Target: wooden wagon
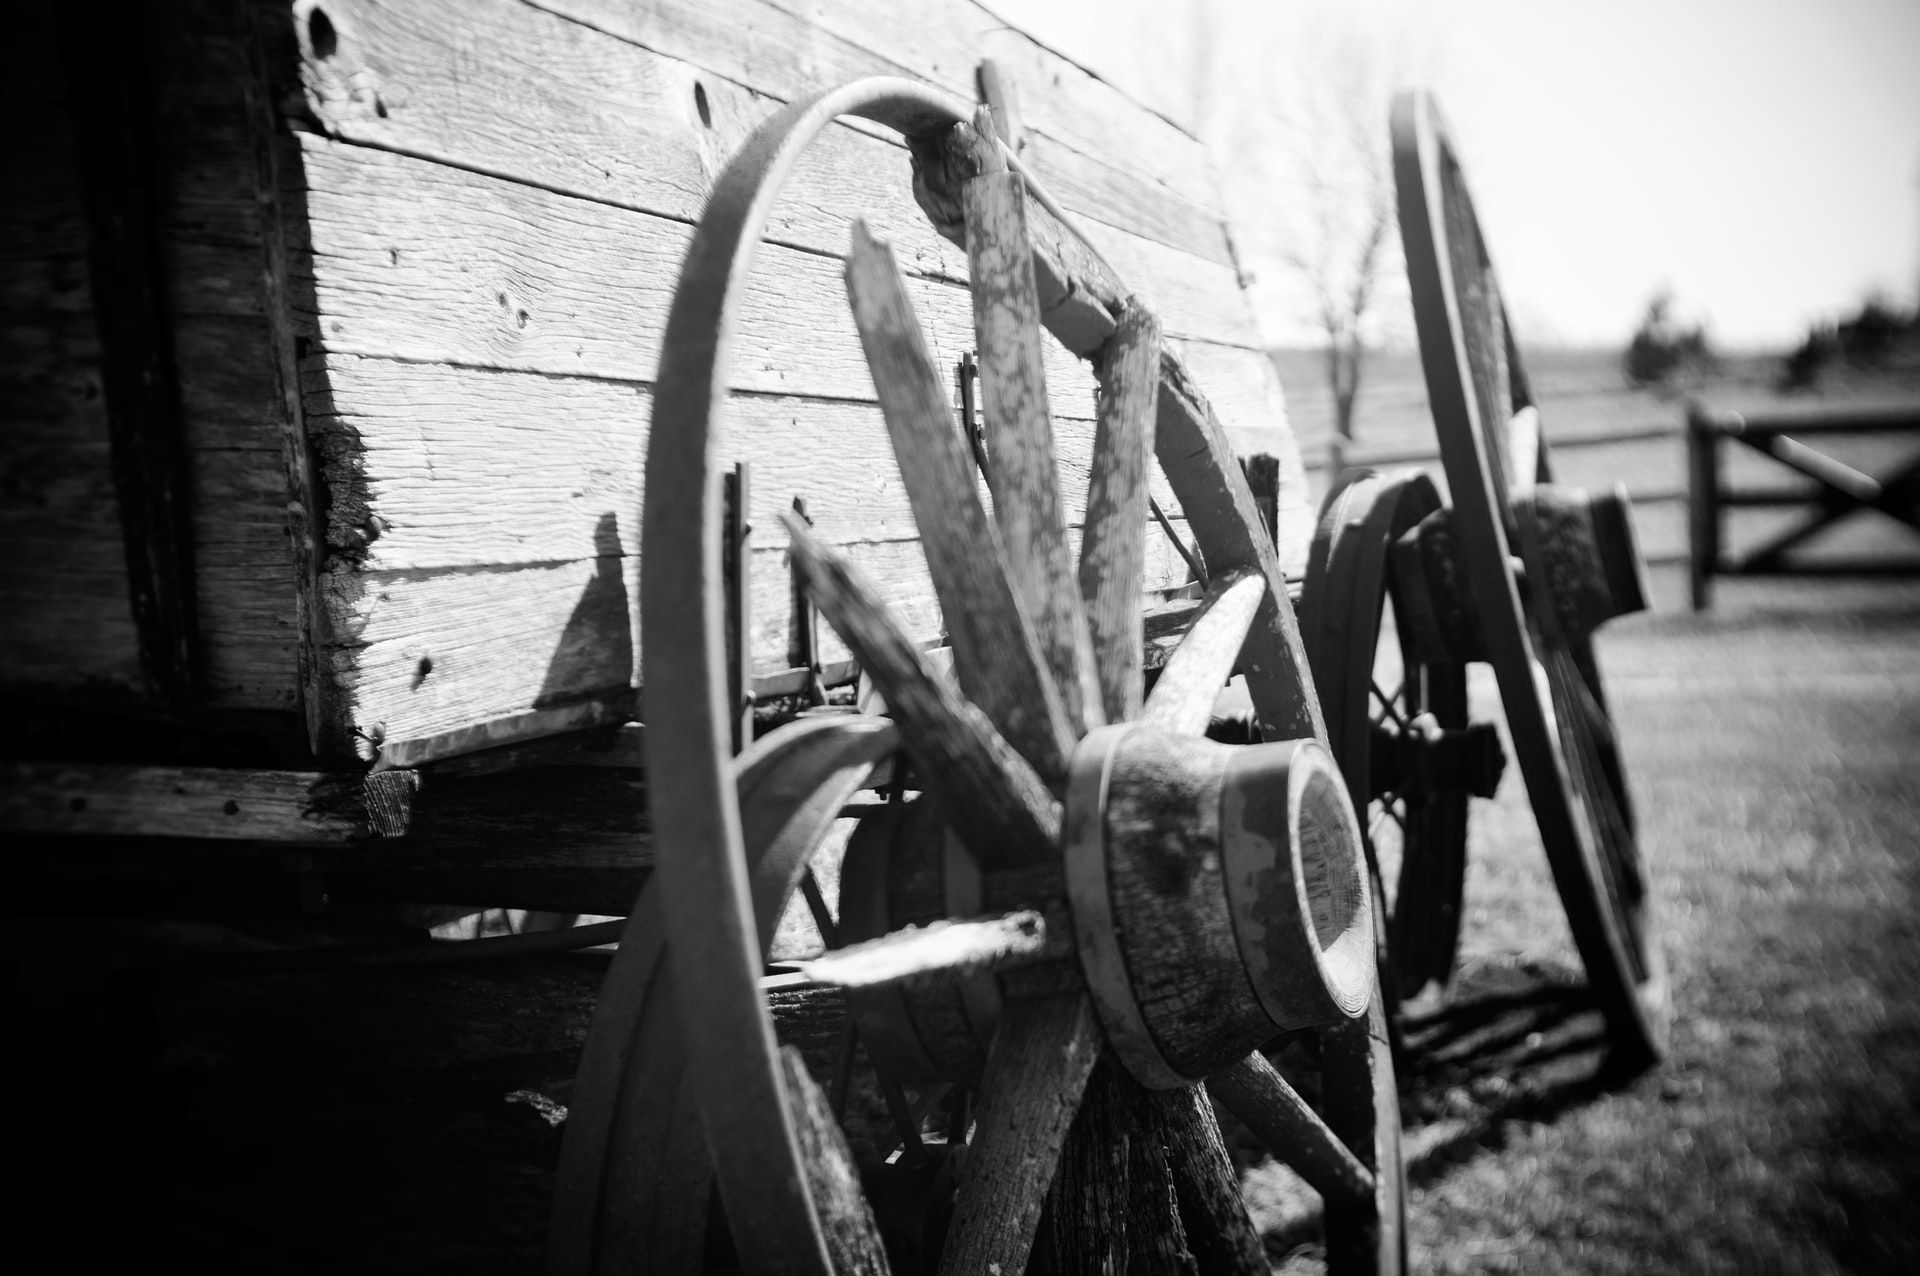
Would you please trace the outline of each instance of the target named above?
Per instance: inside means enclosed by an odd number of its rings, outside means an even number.
[[[1375,979],[1376,931],[1415,984],[1445,977],[1455,938],[1467,791],[1490,786],[1489,735],[1466,722],[1461,667],[1486,658],[1499,669],[1517,750],[1602,1003],[1630,1047],[1658,1050],[1659,972],[1645,945],[1630,814],[1585,634],[1634,597],[1618,509],[1558,493],[1445,139],[1413,99],[1400,119],[1410,265],[1441,276],[1422,324],[1436,404],[1454,404],[1456,519],[1418,475],[1368,476],[1340,489],[1316,528],[1272,367],[1259,346],[1202,145],[1178,124],[970,2],[939,0],[901,22],[888,6],[386,0],[29,8],[4,90],[32,145],[8,204],[4,676],[16,738],[2,809],[48,892],[79,878],[274,870],[311,926],[384,904],[530,909],[627,921],[460,944],[279,946],[245,955],[257,972],[359,968],[618,940],[573,1089],[547,1252],[554,1270],[882,1270],[886,1262],[955,1271],[1095,1268],[1265,1270],[1205,1089],[1323,1193],[1333,1265],[1371,1272],[1405,1265],[1389,1001]],[[1399,821],[1403,856],[1390,926],[1380,865],[1355,809]],[[1259,1048],[1289,1034],[1311,1045],[1319,1101],[1306,1102]],[[1253,708],[1228,746],[1215,695],[1236,672]],[[1235,448],[1279,458],[1262,511]],[[865,1093],[892,1128],[848,1151]],[[1407,677],[1375,695],[1379,648]]]

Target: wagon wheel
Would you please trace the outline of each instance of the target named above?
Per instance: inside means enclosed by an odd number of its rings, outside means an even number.
[[[1645,605],[1623,494],[1598,500],[1552,487],[1550,457],[1462,174],[1429,97],[1404,93],[1393,103],[1392,132],[1400,218],[1424,369],[1453,505],[1448,530],[1458,550],[1458,570],[1475,610],[1476,643],[1494,668],[1512,740],[1558,889],[1591,985],[1622,1055],[1650,1061],[1664,1053],[1668,1012],[1664,962],[1651,928],[1651,908],[1623,772],[1590,643],[1591,628],[1608,614]],[[1599,526],[1614,549],[1571,564],[1566,557],[1565,514],[1575,514],[1588,541]]]
[[[1335,1270],[1400,1272],[1405,1266],[1397,1101],[1372,963],[1370,910],[1355,819],[1325,747],[1277,561],[1221,433],[1143,310],[1122,303],[1095,347],[1102,391],[1083,555],[1069,562],[1037,356],[1041,337],[1023,186],[951,99],[905,81],[873,79],[793,104],[762,125],[720,179],[692,245],[668,325],[649,446],[642,597],[651,810],[658,863],[607,981],[573,1099],[554,1215],[552,1268],[682,1270],[696,1261],[704,1202],[716,1186],[741,1264],[752,1272],[886,1271],[867,1196],[817,1084],[777,1039],[763,982],[770,924],[826,828],[897,727],[862,718],[801,723],[764,738],[737,760],[728,755],[718,490],[729,321],[775,193],[806,144],[840,115],[855,114],[906,133],[922,161],[944,144],[978,170],[962,191],[997,499],[992,522],[982,512],[966,451],[888,251],[856,227],[847,287],[952,639],[957,685],[934,671],[858,570],[791,521],[792,550],[815,598],[887,700],[924,795],[861,827],[847,853],[840,920],[853,914],[851,878],[883,883],[903,871],[945,880],[943,912],[818,959],[811,975],[844,988],[870,1055],[897,1066],[890,1040],[974,1094],[939,1270],[1020,1272],[1045,1244],[1055,1271],[1089,1270],[1139,1254],[1193,1252],[1210,1271],[1268,1270],[1200,1081],[1323,1194]],[[1140,673],[1147,446],[1157,433],[1158,454],[1210,567],[1212,586],[1186,638],[1143,705]],[[1239,661],[1263,722],[1296,739],[1236,749],[1202,740],[1216,691]],[[1253,1047],[1277,1028],[1318,1030],[1325,1064],[1319,1110],[1302,1101]],[[961,1022],[995,999],[999,1021],[984,1052],[914,1009],[944,997]],[[1001,971],[987,998],[966,977]]]
[[[1491,727],[1469,727],[1464,664],[1399,620],[1407,602],[1394,571],[1394,543],[1441,507],[1434,485],[1421,471],[1408,470],[1389,475],[1363,471],[1350,474],[1326,497],[1310,552],[1302,600],[1303,636],[1328,723],[1329,741],[1361,820],[1382,911],[1382,978],[1390,996],[1412,997],[1450,977],[1457,944],[1465,865],[1469,795],[1490,796],[1502,760]]]

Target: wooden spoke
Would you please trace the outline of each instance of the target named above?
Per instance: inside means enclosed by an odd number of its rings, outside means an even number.
[[[1063,521],[1043,360],[1044,332],[1027,220],[1027,193],[1023,179],[1006,168],[998,147],[982,147],[987,167],[962,186],[972,301],[987,447],[995,482],[994,516],[1002,534],[1012,586],[1034,622],[1038,642],[1070,725],[1079,731],[1104,722],[1100,688],[1094,677],[1092,648]],[[974,126],[983,138],[993,136],[990,109],[983,106]]]
[[[1216,575],[1188,632],[1164,668],[1140,715],[1141,720],[1177,734],[1199,735],[1206,729],[1216,696],[1232,674],[1258,610],[1267,599],[1266,582],[1257,573],[1239,572]]]
[[[1165,1273],[1187,1276],[1196,1271],[1170,1165],[1169,1138],[1181,1137],[1181,1131],[1169,1128],[1167,1111],[1152,1104],[1150,1096],[1141,1092],[1137,1123],[1127,1142],[1128,1163],[1127,1198],[1130,1237],[1127,1271],[1143,1273]]]
[[[814,1082],[798,1050],[783,1046],[779,1054],[785,1087],[794,1100],[797,1139],[810,1172],[809,1177],[815,1208],[823,1229],[835,1276],[888,1276],[889,1270],[877,1223],[865,1197],[857,1168],[827,1097]]]
[[[815,982],[847,988],[949,984],[968,976],[1012,969],[1072,954],[1072,941],[1065,926],[1049,927],[1041,912],[1021,910],[995,917],[961,920],[938,920],[922,926],[908,926],[877,938],[837,948],[799,966]]]
[[[940,1272],[945,1276],[1023,1271],[1046,1195],[1089,1076],[1102,1050],[1103,1036],[1090,1000],[1083,990],[1009,1001],[988,1054],[973,1137],[962,1171]]]
[[[849,298],[953,646],[959,684],[1013,746],[1049,781],[1063,778],[1074,735],[1058,690],[1044,662],[1031,619],[1012,581],[1002,540],[980,505],[970,454],[950,411],[942,377],[932,358],[889,247],[871,238],[863,221],[855,223],[846,271]]]
[[[1238,1062],[1209,1076],[1206,1088],[1257,1135],[1273,1154],[1286,1162],[1330,1202],[1365,1203],[1372,1199],[1373,1175],[1261,1053],[1253,1052]]]
[[[1270,737],[1280,739],[1313,738],[1325,742],[1327,734],[1296,619],[1274,546],[1222,427],[1184,366],[1171,352],[1163,351],[1155,431],[1155,452],[1161,470],[1178,498],[1208,571],[1216,578],[1238,568],[1264,576],[1268,588],[1242,656],[1242,668],[1259,721]]]
[[[1104,712],[1111,722],[1135,718],[1141,709],[1143,649],[1142,625],[1146,518],[1151,505],[1148,484],[1161,327],[1143,306],[1129,305],[1120,317],[1118,329],[1105,348],[1098,368],[1100,392],[1079,575],[1080,592],[1085,602]]]
[[[1130,1078],[1110,1051],[1092,1071],[1062,1152],[1059,1168],[1048,1195],[1049,1232],[1036,1243],[1050,1248],[1050,1270],[1065,1272],[1127,1272],[1134,1225],[1130,1207],[1131,1145],[1141,1088]]]
[[[964,839],[983,864],[1014,866],[1040,861],[1053,851],[1060,826],[1059,807],[1043,781],[977,709],[930,669],[917,645],[900,628],[875,589],[846,557],[816,539],[799,519],[788,516],[794,560],[815,603],[854,652],[891,707],[908,750],[926,781],[945,795]]]
[[[1264,1246],[1247,1208],[1235,1169],[1204,1087],[1197,1086],[1148,1093],[1148,1105],[1163,1142],[1189,1246],[1201,1272],[1226,1276],[1264,1276],[1271,1269]]]

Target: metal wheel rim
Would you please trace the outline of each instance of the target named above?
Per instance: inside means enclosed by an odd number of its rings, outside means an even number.
[[[1457,539],[1476,600],[1484,642],[1499,685],[1514,747],[1576,944],[1617,1044],[1625,1054],[1654,1059],[1665,1050],[1665,988],[1662,963],[1643,909],[1624,908],[1617,882],[1639,877],[1637,852],[1625,812],[1611,818],[1594,804],[1618,802],[1595,788],[1590,770],[1595,721],[1572,710],[1558,635],[1544,632],[1539,610],[1524,606],[1512,556],[1527,549],[1509,537],[1511,518],[1504,477],[1504,424],[1488,421],[1481,393],[1491,383],[1494,400],[1518,408],[1531,401],[1460,172],[1430,98],[1410,93],[1396,97],[1391,124],[1400,219],[1425,374],[1453,504]],[[1448,234],[1459,225],[1470,227],[1484,278],[1470,282],[1501,331],[1491,338],[1470,339]],[[1506,390],[1483,364],[1491,348],[1509,365]],[[1595,826],[1625,828],[1625,839],[1596,838]],[[1542,441],[1537,476],[1546,477],[1549,458]],[[1533,671],[1551,667],[1545,680]]]

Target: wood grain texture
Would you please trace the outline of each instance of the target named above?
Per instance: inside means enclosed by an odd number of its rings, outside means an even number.
[[[1126,1271],[1135,1276],[1165,1273],[1169,1276],[1198,1276],[1200,1270],[1193,1254],[1172,1168],[1172,1143],[1186,1141],[1191,1135],[1177,1123],[1186,1110],[1159,1102],[1160,1096],[1135,1085],[1130,1096],[1134,1128],[1127,1142],[1129,1163],[1127,1204],[1131,1242]],[[1173,1094],[1192,1094],[1194,1087],[1184,1087]]]
[[[1101,1052],[1101,1031],[1087,995],[1075,991],[1010,1001],[989,1051],[968,1158],[963,1166],[940,1272],[946,1274],[1023,1271],[1047,1193],[1089,1076]]]
[[[818,1218],[824,1231],[836,1276],[887,1276],[889,1269],[877,1226],[838,1120],[823,1091],[809,1073],[799,1050],[783,1045],[780,1055],[783,1082],[792,1098],[796,1130]]]
[[[1263,1276],[1271,1269],[1263,1241],[1250,1216],[1237,1173],[1205,1087],[1197,1086],[1179,1090],[1154,1092],[1147,1101],[1157,1113],[1187,1241],[1199,1271],[1210,1276]]]
[[[831,81],[797,81],[785,92],[767,88],[765,57],[752,68],[719,68],[673,54],[678,30],[649,47],[539,8],[493,0],[464,5],[462,23],[449,27],[426,0],[342,0],[327,7],[336,37],[326,57],[309,54],[302,69],[308,97],[321,128],[336,137],[504,175],[548,189],[688,220],[697,216],[712,175],[777,102]],[[1182,194],[1045,137],[1031,160],[1067,207],[1137,239],[1170,246],[1230,271],[1233,262],[1219,218]],[[831,252],[843,234],[843,218],[828,211],[837,205],[859,207],[896,234],[913,207],[905,186],[886,180],[885,150],[899,142],[853,124],[831,130],[799,170],[768,235],[774,241]],[[963,277],[964,259],[927,241],[908,251],[918,267]],[[574,141],[563,149],[549,144],[556,127]]]
[[[691,237],[686,223],[569,197],[505,180],[306,135],[303,140],[314,283],[325,348],[334,354],[370,354],[473,366],[639,381],[654,379],[666,309]],[[872,400],[871,382],[845,303],[835,261],[814,252],[767,245],[740,304],[733,386],[750,391]],[[960,283],[909,275],[916,308],[944,367],[973,345],[972,307]],[[1048,352],[1049,385],[1069,416],[1088,417],[1093,380],[1065,350]],[[896,151],[896,179],[904,188],[911,179],[905,155]]]
[[[1108,886],[1117,939],[1134,1000],[1159,1053],[1178,1077],[1200,1078],[1271,1033],[1274,1025],[1261,1007],[1236,947],[1222,867],[1220,780],[1226,746],[1198,739],[1174,741],[1143,728],[1121,741],[1116,749],[1105,814]]]
[[[151,85],[153,279],[169,339],[184,472],[182,497],[196,588],[195,618],[200,638],[201,705],[290,711],[298,701],[298,676],[293,656],[294,590],[287,547],[287,506],[260,285],[261,241],[245,90],[247,51],[230,5],[193,0],[169,6],[150,23],[144,59]],[[9,545],[6,594],[49,571],[64,579],[28,590],[37,601],[12,609],[22,618],[7,628],[9,682],[48,688],[107,690],[128,682],[104,654],[126,632],[125,603],[113,604],[96,553],[101,526],[118,516],[111,494],[89,495],[91,529],[64,526],[63,493],[76,493],[88,483],[92,431],[81,418],[66,423],[72,458],[47,450],[38,428],[74,406],[85,416],[99,413],[97,352],[76,344],[65,326],[81,309],[88,279],[70,237],[83,225],[73,205],[71,110],[50,46],[35,51],[41,6],[26,6],[24,38],[9,41],[7,84],[30,100],[10,104],[27,141],[4,207],[26,223],[6,239],[26,259],[7,271],[3,329],[7,352],[5,448],[28,448],[8,457],[24,506],[0,496],[0,523],[22,520],[0,533]],[[64,189],[70,204],[63,213],[46,203]],[[69,392],[89,396],[90,406],[63,404]]]
[[[112,485],[107,426],[98,370],[98,352],[70,98],[61,66],[51,5],[22,5],[11,15],[8,38],[0,49],[0,98],[15,129],[8,181],[0,189],[0,468],[0,607],[9,619],[0,629],[0,677],[10,688],[72,689],[88,685],[107,694],[130,694],[142,684],[136,635],[129,603],[122,531]]]
[[[212,706],[293,712],[301,703],[301,649],[304,643],[292,529],[304,506],[289,497],[284,387],[276,371],[278,314],[268,281],[266,227],[281,220],[271,201],[261,199],[271,178],[260,162],[273,148],[271,115],[260,110],[259,64],[273,49],[256,46],[249,7],[210,0],[170,4],[151,27],[147,56],[153,70],[157,158],[156,221],[187,463],[204,703]]]
[[[138,641],[128,598],[122,531],[112,484],[106,420],[95,363],[99,347],[88,315],[9,313],[0,322],[0,462],[9,478],[0,491],[0,601],[9,619],[0,629],[0,678],[12,689],[93,687],[109,694],[131,695],[142,683]]]
[[[1240,1061],[1210,1075],[1206,1085],[1215,1098],[1253,1131],[1276,1157],[1287,1163],[1330,1202],[1363,1204],[1372,1200],[1373,1173],[1340,1139],[1262,1054],[1253,1051]],[[1370,1069],[1353,1084],[1362,1090],[1378,1081]]]
[[[1104,720],[1088,628],[1066,535],[1047,396],[1043,350],[1049,339],[1042,327],[1026,219],[1024,181],[1005,169],[976,176],[963,187],[975,328],[988,453],[996,497],[993,512],[1005,547],[1009,581],[1033,622],[1045,666],[1075,735]]]
[[[1155,453],[1181,500],[1211,573],[1240,568],[1258,572],[1266,581],[1265,597],[1243,653],[1243,669],[1261,723],[1279,738],[1325,738],[1324,720],[1308,675],[1306,658],[1276,549],[1269,539],[1222,426],[1181,360],[1169,352],[1162,359]]]
[[[146,61],[144,10],[133,9],[110,21],[103,7],[73,4],[58,10],[58,50],[68,85],[94,317],[100,341],[99,372],[110,446],[110,466],[126,552],[128,586],[146,691],[151,698],[181,708],[198,700],[200,665],[187,481],[188,463],[179,408],[158,224],[157,178],[166,170],[156,139],[155,92]]]
[[[642,451],[652,411],[651,387],[595,379],[498,372],[342,356],[307,375],[309,422],[328,482],[327,548],[337,559],[370,572],[403,572],[577,559],[603,553],[596,534],[607,517],[620,554],[639,553],[638,510],[643,492]],[[781,514],[801,495],[822,536],[839,544],[911,540],[917,531],[878,404],[750,394],[734,398],[729,409],[729,453],[754,464],[751,514],[756,548],[775,551],[786,544]],[[1086,504],[1095,442],[1091,399],[1076,417],[1054,418],[1063,505],[1075,512]],[[1149,492],[1178,520],[1178,501],[1156,468],[1148,467]]]
[[[1075,735],[1058,691],[1044,663],[1037,632],[1010,566],[1011,555],[979,504],[970,456],[947,410],[939,376],[891,253],[856,223],[846,274],[847,291],[884,412],[949,629],[960,687],[1045,780],[1062,777]]]
[[[970,0],[940,0],[917,7],[913,23],[901,22],[885,0],[808,7],[804,15],[765,0],[730,0],[717,6],[685,0],[640,9],[612,0],[541,0],[540,6],[713,71],[785,101],[823,86],[875,74],[910,75],[972,100],[975,95],[974,69],[982,58],[992,58],[1019,95],[1030,131],[1047,134],[1088,155],[1109,155],[1114,128],[1124,128],[1131,141],[1122,156],[1110,156],[1134,182],[1143,181],[1188,199],[1215,190],[1205,150],[1197,142],[1089,73],[1054,54]]]
[[[13,832],[109,835],[147,835],[257,841],[330,843],[375,836],[359,777],[325,773],[245,769],[13,763],[0,770],[0,825]]]
[[[1094,1066],[1061,1152],[1059,1169],[1048,1193],[1048,1227],[1035,1246],[1050,1248],[1051,1271],[1124,1272],[1135,1226],[1129,1210],[1130,1151],[1138,1087],[1110,1054]]]
[[[635,636],[580,644],[568,624],[615,601],[604,559],[633,552],[639,449],[616,456],[619,438],[643,438],[661,311],[686,243],[685,225],[722,161],[769,108],[760,98],[802,46],[760,47],[787,19],[750,5],[753,21],[728,27],[709,13],[642,14],[594,10],[587,24],[525,5],[481,4],[470,27],[450,31],[416,4],[369,2],[331,7],[335,40],[322,58],[302,30],[306,100],[335,141],[307,137],[301,163],[323,358],[306,367],[304,409],[316,427],[330,505],[320,619],[328,635],[315,660],[333,740],[416,738],[619,686],[618,662],[639,650]],[[874,396],[864,360],[815,251],[837,247],[847,211],[868,210],[902,246],[916,303],[943,365],[970,344],[962,257],[913,213],[903,150],[868,130],[834,127],[802,162],[770,225],[763,299],[750,304],[739,382],[757,394],[735,399],[734,414],[798,432],[763,451],[754,439],[758,527],[779,536],[775,513],[801,494],[833,540],[899,560],[889,524],[906,506],[886,464],[872,465],[878,486],[800,480],[817,454],[800,437],[837,451],[883,437],[853,423]],[[1170,324],[1227,369],[1221,401],[1248,405],[1250,430],[1278,419],[1270,367],[1245,341],[1244,308],[1221,247],[1156,254],[1166,226],[1205,224],[1186,194],[1153,182],[1162,231],[1119,214],[1101,249],[1129,271],[1169,270]],[[537,671],[508,649],[509,632],[458,644],[452,664],[405,633],[432,606],[423,589],[491,627],[491,607],[543,609],[556,632]],[[1066,500],[1076,510],[1093,400],[1088,372],[1056,349],[1047,361]],[[790,607],[755,595],[756,649],[781,650]],[[1149,188],[1052,140],[1055,152],[1079,155],[1081,189]],[[906,584],[903,598],[939,629],[922,584]],[[715,58],[746,53],[753,74],[714,73]],[[574,601],[557,588],[556,572],[595,585]],[[486,440],[470,423],[496,419],[507,432]],[[528,408],[517,416],[501,404],[523,392]],[[526,511],[482,518],[504,500]],[[586,474],[568,471],[573,457],[593,457]],[[764,472],[768,454],[795,478]],[[525,562],[533,577],[494,569]]]
[[[1143,643],[1142,610],[1138,602],[1145,582],[1145,555],[1154,395],[1157,385],[1160,333],[1157,321],[1144,307],[1128,306],[1119,317],[1119,327],[1098,361],[1100,388],[1093,466],[1089,475],[1084,531],[1078,573],[1106,718],[1117,723],[1137,717],[1141,702]]]
[[[1030,909],[998,916],[958,919],[937,918],[922,925],[904,926],[879,937],[841,946],[801,964],[801,971],[818,982],[851,989],[896,985],[942,986],[976,974],[991,973],[1070,955],[1070,939],[1050,929],[1043,915]]]
[[[522,728],[538,733],[621,720],[632,711],[640,645],[637,610],[639,558],[612,556],[501,568],[367,574],[331,572],[321,581],[341,622],[336,644],[321,653],[343,709],[339,730],[370,760],[380,745],[409,764],[505,742]],[[884,588],[887,606],[917,640],[934,639],[943,631],[940,609],[917,541],[848,544],[845,552]],[[753,572],[754,641],[762,672],[783,664],[790,604],[783,547],[756,548]],[[1149,532],[1150,568],[1169,586],[1184,578],[1184,568],[1159,532]],[[851,655],[837,633],[822,632],[822,651],[829,662]]]

